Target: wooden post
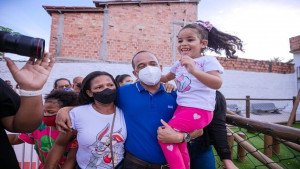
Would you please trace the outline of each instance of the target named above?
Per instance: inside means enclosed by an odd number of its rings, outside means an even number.
[[[231,159],[233,159],[233,151],[234,139],[233,134],[228,132],[227,135],[228,144],[231,152]]]
[[[250,96],[246,96],[246,118],[250,118]],[[251,129],[247,129],[247,132],[252,133],[256,132],[255,131]]]
[[[295,95],[293,98],[293,105],[295,105],[296,99]],[[293,124],[295,124],[296,120],[296,113],[294,119]]]
[[[264,154],[269,157],[273,156],[272,155],[272,148],[273,140],[272,136],[270,136],[265,134],[264,137]]]
[[[276,155],[280,155],[280,140],[277,138],[273,137],[273,144],[272,145],[273,151]]]
[[[239,144],[238,143],[237,150],[237,160],[240,162],[244,163],[246,158],[246,152],[244,148]],[[245,140],[246,139],[246,135],[243,133],[238,133],[238,134],[241,138]]]
[[[300,98],[300,91],[299,89],[297,96],[297,97],[293,105],[293,109],[292,110],[288,121],[287,126],[291,126],[294,121],[296,117],[296,112],[299,104]]]
[[[246,96],[246,118],[250,118],[250,96]]]

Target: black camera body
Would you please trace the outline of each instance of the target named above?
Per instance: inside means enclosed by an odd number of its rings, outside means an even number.
[[[0,31],[0,52],[4,52],[13,53],[25,56],[32,57],[39,59],[42,59],[44,56],[44,54],[45,40],[40,38],[35,38],[27,36],[21,35],[16,34],[4,31]]]

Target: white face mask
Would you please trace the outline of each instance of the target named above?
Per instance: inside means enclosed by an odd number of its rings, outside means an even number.
[[[146,67],[139,71],[138,76],[141,81],[147,85],[152,86],[156,85],[160,80],[161,79],[161,75],[162,75],[161,71],[159,67],[149,66]]]

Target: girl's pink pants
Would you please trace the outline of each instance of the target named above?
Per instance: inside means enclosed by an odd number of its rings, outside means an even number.
[[[198,129],[201,129],[208,125],[211,121],[214,114],[210,111],[205,110],[196,108],[186,107],[182,106],[178,106],[172,118],[168,123],[170,126],[176,130],[183,132],[187,132],[189,133],[194,131]],[[159,142],[168,163],[170,167],[170,169],[190,169],[190,160],[187,147],[187,143],[186,142],[180,143],[163,143]]]

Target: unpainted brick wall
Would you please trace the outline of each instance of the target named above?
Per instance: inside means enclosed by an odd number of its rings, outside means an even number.
[[[293,51],[300,50],[300,35],[298,36],[297,36],[290,38],[290,50]]]
[[[174,21],[184,21],[191,22],[197,20],[197,5],[193,3],[179,3],[159,4],[143,4],[139,6],[138,4],[114,5],[108,6],[109,14],[109,18],[107,34],[107,50],[106,61],[113,62],[131,62],[132,56],[137,52],[141,50],[147,50],[152,52],[157,55],[159,60],[162,65],[172,65],[174,60],[178,60],[180,55],[175,48],[177,58],[172,58],[172,42],[177,41],[176,36],[181,28],[181,25],[173,25]],[[99,60],[103,29],[103,24],[104,16],[102,11],[97,13],[64,13],[64,22],[63,37],[61,43],[61,48],[60,57],[70,58],[89,59]],[[294,64],[279,63],[246,59],[229,59],[221,57],[217,57],[220,63],[228,70],[238,70],[260,72],[270,72],[286,74],[294,72]],[[58,18],[60,14],[52,13],[52,19],[50,45],[50,52],[55,54],[55,48],[57,41]],[[289,39],[291,42],[291,49],[300,49],[300,36]]]
[[[217,57],[218,60],[224,68],[224,69],[231,70],[254,71],[252,72],[269,72],[285,74],[294,73],[294,64],[291,64],[279,62],[262,61],[258,60],[246,59],[241,58],[235,59],[230,59],[223,57]]]
[[[170,5],[164,4],[150,4],[138,6],[139,5],[122,5],[112,6],[109,8],[110,14],[108,36],[108,54],[107,59],[113,61],[122,61],[129,62],[135,53],[141,50],[147,50],[156,54],[162,64],[167,65],[172,64],[172,46],[171,48],[173,33],[173,21],[182,21],[185,19],[189,22],[195,21],[196,19],[197,6],[195,4],[183,3],[171,3]]]
[[[100,59],[100,49],[102,34],[103,17],[103,13],[64,13],[63,37],[61,43],[60,57],[68,57],[84,59]],[[50,44],[50,52],[56,54],[55,49],[57,41],[57,37],[58,21],[59,15],[53,12],[52,17],[51,33]]]

